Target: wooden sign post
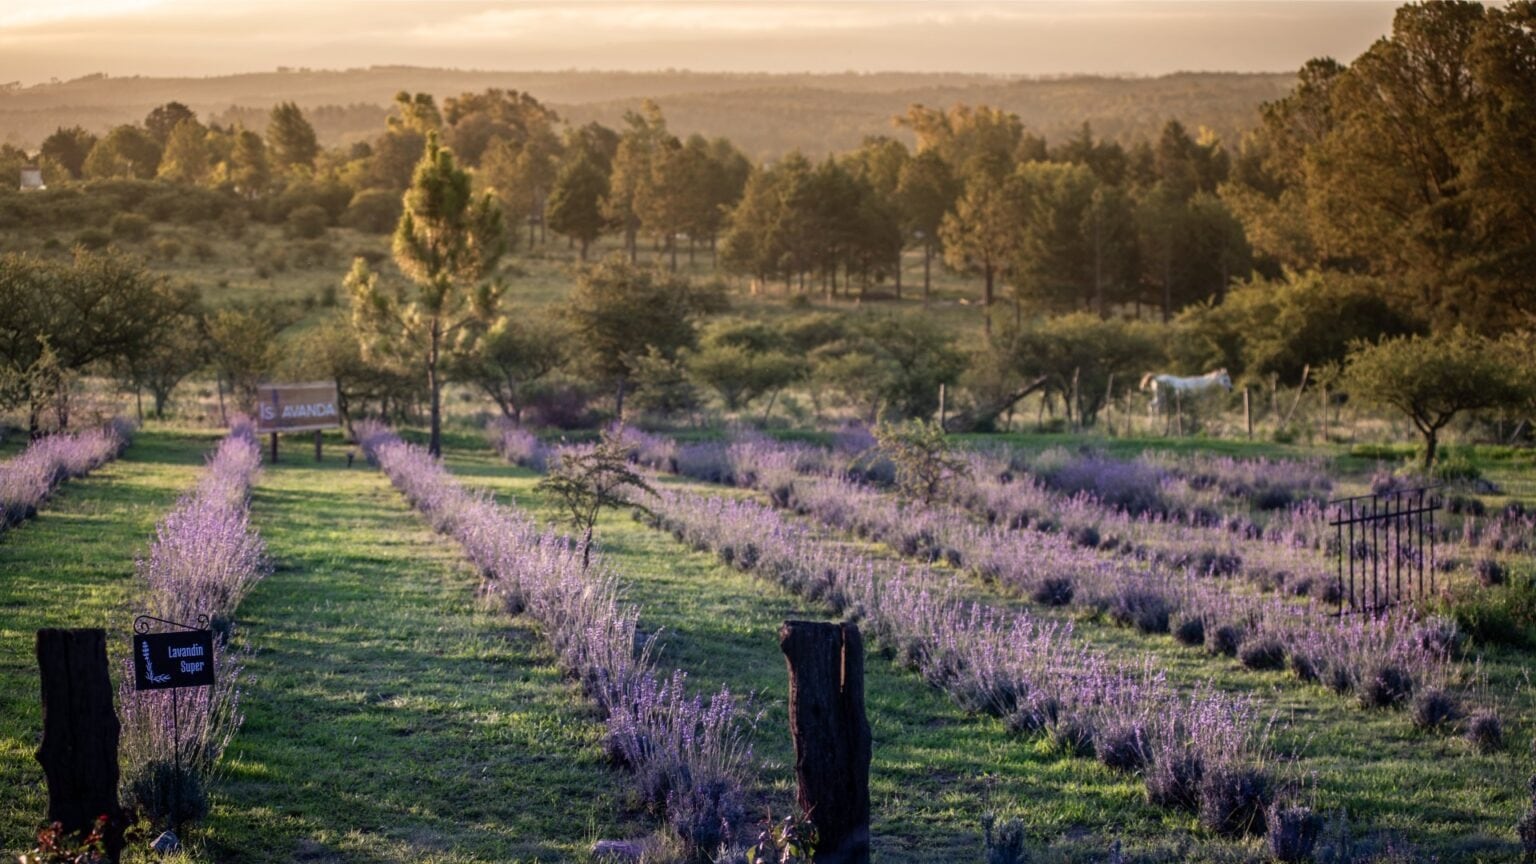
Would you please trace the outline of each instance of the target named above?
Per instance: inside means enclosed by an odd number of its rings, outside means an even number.
[[[108,816],[105,845],[110,861],[118,861],[124,844],[123,835],[126,822],[117,797],[119,777],[118,753],[120,726],[115,708],[106,651],[106,635],[103,629],[42,629],[36,633],[36,654],[41,676],[43,736],[35,757],[44,770],[48,789],[48,821],[59,823],[65,831],[75,835],[90,830],[99,816]]]
[[[199,616],[196,626],[140,614],[135,620],[132,647],[135,691],[172,690],[171,726],[175,760],[175,772],[172,784],[171,833],[178,832],[177,816],[183,776],[181,757],[182,747],[179,731],[179,689],[193,687],[212,687],[215,683],[215,658],[214,635],[206,615]],[[149,633],[151,622],[166,624],[179,629],[169,632]],[[172,846],[180,843],[172,838]]]
[[[798,805],[815,826],[819,837],[814,858],[816,864],[867,864],[870,860],[870,834],[869,771],[871,759],[871,735],[865,712],[862,638],[856,625],[786,620],[779,632],[780,646],[787,659],[789,674],[789,715],[795,754]]]
[[[297,384],[267,384],[258,386],[257,433],[271,433],[271,462],[278,462],[278,436],[279,432],[315,431],[316,462],[322,460],[322,430],[340,427],[339,400],[335,382],[314,382]]]

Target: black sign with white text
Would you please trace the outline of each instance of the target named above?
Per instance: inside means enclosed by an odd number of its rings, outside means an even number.
[[[209,630],[188,630],[176,632],[134,635],[133,648],[136,690],[152,690],[214,685],[213,654],[213,632]]]

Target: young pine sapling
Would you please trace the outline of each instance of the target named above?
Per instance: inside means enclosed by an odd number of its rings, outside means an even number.
[[[573,448],[562,451],[548,474],[538,483],[538,489],[555,497],[569,515],[572,524],[582,536],[581,552],[584,571],[588,568],[595,524],[603,509],[631,506],[646,510],[644,506],[634,501],[629,492],[656,493],[645,479],[633,469],[628,458],[628,451],[621,439],[621,432],[605,431],[599,444],[591,448]]]
[[[969,475],[969,466],[962,457],[953,452],[941,426],[923,421],[913,421],[902,424],[880,423],[875,430],[877,445],[876,452],[890,459],[895,466],[897,486],[903,497],[930,505],[944,496],[954,481]]]

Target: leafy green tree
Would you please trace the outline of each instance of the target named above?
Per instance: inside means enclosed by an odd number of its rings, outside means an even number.
[[[1327,76],[1325,88],[1305,79],[1285,102],[1306,121],[1294,139],[1275,138],[1276,161],[1289,158],[1292,139],[1301,154],[1295,174],[1282,175],[1306,209],[1308,233],[1325,263],[1330,259],[1383,276],[1404,299],[1431,316],[1439,328],[1465,323],[1485,332],[1498,332],[1526,323],[1536,312],[1536,290],[1528,276],[1536,262],[1529,238],[1536,234],[1536,192],[1531,164],[1536,159],[1535,68],[1528,60],[1536,47],[1536,7],[1525,1],[1494,7],[1472,2],[1408,3],[1397,10],[1391,35],[1378,41],[1350,65]]]
[[[1047,389],[1061,397],[1070,415],[1083,425],[1093,425],[1104,407],[1116,381],[1121,392],[1135,386],[1139,377],[1158,363],[1163,355],[1161,333],[1151,325],[1114,319],[1103,319],[1094,314],[1078,313],[1030,322],[1002,343],[1010,366],[1027,379],[1041,374],[1048,377]]]
[[[85,161],[97,142],[97,137],[80,126],[67,128],[60,127],[43,141],[40,148],[40,154],[43,158],[51,160],[65,168],[73,179],[80,179],[83,175]]]
[[[654,176],[652,166],[655,153],[670,136],[659,106],[651,100],[644,100],[641,111],[625,113],[625,122],[628,128],[621,134],[612,164],[609,193],[604,203],[604,216],[623,231],[630,262],[635,263],[638,255],[637,236],[641,226],[644,203]]]
[[[912,130],[916,136],[918,155],[931,150],[937,152],[955,176],[967,178],[982,176],[1001,181],[1027,151],[1023,125],[1017,115],[987,106],[971,106],[958,102],[946,111],[914,105],[896,119],[897,124]]]
[[[369,187],[399,193],[409,186],[413,172],[426,143],[426,134],[403,128],[393,128],[373,141],[364,176],[364,183]]]
[[[969,475],[969,464],[962,454],[954,452],[942,427],[938,423],[918,420],[899,423],[879,423],[874,430],[878,452],[890,459],[895,466],[897,487],[904,498],[930,506],[952,494],[955,483]]]
[[[141,260],[115,251],[97,253],[81,251],[69,262],[16,254],[0,255],[0,377],[13,383],[6,388],[5,401],[12,406],[28,404],[32,400],[25,379],[26,371],[37,365],[46,342],[59,367],[69,373],[80,373],[94,364],[112,364],[147,352],[169,322],[190,309],[197,299],[192,291],[174,286],[148,271]]]
[[[516,141],[497,139],[487,151],[482,163],[480,175],[485,185],[493,190],[506,213],[522,215],[528,225],[530,248],[534,244],[538,227],[544,224],[547,199],[556,177],[560,142],[548,126],[529,129],[527,137]]]
[[[952,211],[945,214],[940,230],[946,263],[962,272],[979,274],[983,280],[983,314],[984,332],[990,336],[996,284],[1016,246],[1021,207],[1014,187],[1001,183],[987,172],[974,174],[966,179],[963,193]]]
[[[185,121],[196,121],[196,114],[183,103],[172,101],[161,105],[151,110],[144,120],[144,128],[161,146],[165,145],[174,129]]]
[[[527,315],[503,316],[495,321],[473,349],[454,358],[450,371],[453,378],[471,384],[493,400],[504,416],[520,424],[523,411],[535,386],[568,360],[567,344],[569,335],[561,319],[540,312]]]
[[[431,134],[404,201],[404,210],[393,238],[394,262],[414,287],[414,291],[387,291],[361,258],[355,262],[347,281],[353,304],[353,323],[364,348],[365,359],[376,354],[399,359],[412,358],[425,375],[430,405],[429,451],[435,456],[441,453],[441,400],[443,353],[465,349],[491,320],[500,300],[501,288],[480,281],[492,272],[506,248],[506,232],[494,196],[473,196],[470,176],[456,165],[452,153],[438,144],[435,134]]]
[[[266,135],[268,150],[272,159],[280,169],[287,170],[296,167],[312,168],[319,149],[315,131],[298,106],[294,102],[288,101],[275,105],[270,112]]]
[[[1222,367],[1236,376],[1263,379],[1273,375],[1290,382],[1299,381],[1305,366],[1317,369],[1342,363],[1352,344],[1421,332],[1423,323],[1389,303],[1389,294],[1378,278],[1316,271],[1305,274],[1291,274],[1279,279],[1256,279],[1235,288],[1221,304],[1207,303],[1188,307],[1177,320],[1178,336],[1170,341],[1177,366],[1190,371]]]
[[[706,330],[697,350],[684,350],[682,356],[691,378],[718,396],[727,411],[736,412],[764,396],[777,393],[803,377],[807,370],[804,360],[791,354],[782,334],[761,324],[746,322],[719,322]]]
[[[750,160],[727,139],[718,137],[708,142],[709,169],[706,179],[705,206],[697,212],[689,230],[691,235],[708,238],[712,254],[717,248],[716,240],[726,222],[727,215],[742,197],[752,168]]]
[[[479,93],[466,93],[444,100],[441,118],[447,143],[465,165],[477,166],[496,142],[508,142],[516,150],[526,149],[530,142],[551,137],[553,128],[559,121],[558,115],[530,94],[512,90],[491,88]]]
[[[795,165],[804,166],[804,160],[800,159],[789,167],[782,164],[769,168],[755,168],[748,177],[741,197],[729,214],[722,244],[722,263],[727,271],[750,276],[759,284],[765,284],[773,277],[782,275],[788,284],[792,271],[790,246],[793,221],[786,205],[786,191],[796,179],[790,175]]]
[[[1333,127],[1331,91],[1345,67],[1329,57],[1310,60],[1300,70],[1296,87],[1285,97],[1261,106],[1262,125],[1244,140],[1233,166],[1231,180],[1220,188],[1220,196],[1240,221],[1256,254],[1276,266],[1300,270],[1322,265],[1336,257],[1314,230],[1310,220],[1305,161],[1309,149],[1316,148]]]
[[[211,170],[211,153],[207,141],[207,129],[194,119],[181,121],[171,132],[167,138],[157,174],[160,179],[178,183],[196,184],[204,180]]]
[[[253,411],[257,398],[257,388],[269,375],[279,359],[277,339],[278,328],[271,316],[257,311],[234,308],[222,308],[210,313],[204,321],[208,358],[218,372],[221,389],[227,383],[241,410]]]
[[[696,345],[698,316],[719,309],[723,301],[717,290],[697,287],[688,279],[629,264],[615,257],[581,270],[574,289],[561,312],[573,331],[576,364],[595,380],[616,388],[615,414],[622,419],[625,393],[634,379],[636,361],[653,349],[668,360],[676,358],[679,350]]]
[[[945,215],[952,208],[959,193],[959,189],[948,165],[936,151],[930,150],[918,154],[903,164],[898,178],[897,201],[902,217],[903,236],[912,238],[922,249],[924,254],[923,301],[927,306],[931,285],[931,263],[935,253],[940,247],[940,231]]]
[[[395,94],[393,112],[387,120],[387,126],[392,131],[416,133],[424,138],[430,133],[440,131],[443,125],[443,118],[432,95],[424,92],[412,94],[407,91],[400,91]]]
[[[83,165],[84,175],[91,179],[129,178],[150,179],[154,177],[161,157],[161,147],[154,137],[138,127],[130,125],[122,125],[115,128],[95,144]]]
[[[653,346],[648,348],[645,354],[635,359],[633,371],[634,395],[630,403],[635,409],[666,420],[674,420],[681,416],[692,416],[702,407],[702,397],[684,365],[682,355],[668,358]]]
[[[644,505],[634,499],[637,494],[655,495],[653,488],[630,464],[627,451],[619,434],[605,429],[600,443],[590,448],[565,448],[551,469],[538,485],[538,489],[558,500],[582,539],[580,545],[584,570],[589,567],[595,523],[603,510],[633,507],[644,509]]]
[[[897,419],[929,417],[937,411],[939,385],[953,387],[967,366],[967,356],[956,347],[953,334],[928,318],[918,315],[882,316],[860,323],[843,338],[817,347],[811,356],[815,383],[839,392],[847,401],[860,406],[872,421],[882,416]]]
[[[250,130],[238,129],[234,132],[232,146],[228,157],[220,166],[218,173],[222,180],[227,183],[239,194],[248,199],[254,199],[266,193],[271,181],[271,171],[264,142],[260,136]]]
[[[557,233],[573,238],[578,243],[580,260],[585,261],[592,243],[601,235],[608,224],[602,210],[602,203],[609,191],[609,176],[598,156],[585,147],[569,148],[566,157],[555,176],[548,203],[547,216],[549,227]]]
[[[1440,431],[1461,413],[1502,408],[1519,409],[1529,405],[1532,397],[1527,376],[1507,359],[1510,352],[1495,340],[1458,328],[1429,336],[1407,336],[1385,339],[1373,345],[1359,342],[1348,357],[1343,380],[1349,393],[1365,403],[1395,410],[1409,417],[1424,439],[1422,466],[1426,472],[1434,465]]]
[[[205,366],[208,361],[208,346],[201,317],[190,310],[170,318],[142,349],[119,358],[114,363],[123,382],[133,389],[137,400],[141,391],[147,390],[153,399],[153,414],[158,419],[164,419],[165,411],[178,387],[185,379]],[[138,413],[142,422],[143,411],[141,406]]]
[[[1185,200],[1174,186],[1160,182],[1149,190],[1134,210],[1143,283],[1156,291],[1156,304],[1161,307],[1164,321],[1169,321],[1180,308],[1211,298],[1221,299],[1233,279],[1247,272],[1250,255],[1241,226],[1218,198],[1200,191]]]

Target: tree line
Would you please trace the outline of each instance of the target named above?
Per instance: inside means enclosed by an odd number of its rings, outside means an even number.
[[[815,162],[797,154],[754,165],[729,141],[672,135],[659,107],[648,102],[617,131],[594,124],[562,129],[557,115],[528,94],[494,90],[437,101],[425,94],[399,93],[386,129],[370,143],[325,152],[296,106],[274,107],[265,134],[208,125],[173,103],[92,143],[78,130],[58,130],[40,156],[83,178],[135,176],[213,188],[236,200],[393,233],[401,280],[359,265],[346,282],[354,301],[347,339],[299,351],[384,411],[439,404],[443,380],[473,383],[512,416],[542,398],[546,416],[561,416],[558,381],[610,393],[661,413],[697,410],[705,393],[729,411],[773,410],[786,388],[835,397],[864,413],[931,414],[938,385],[961,386],[978,409],[1005,406],[1022,381],[1043,376],[1044,388],[1078,423],[1091,423],[1120,382],[1159,366],[1192,372],[1222,366],[1240,380],[1353,382],[1363,394],[1386,387],[1361,364],[1374,343],[1409,344],[1459,358],[1466,346],[1523,357],[1514,333],[1531,325],[1530,236],[1536,236],[1531,160],[1536,121],[1532,3],[1492,8],[1473,3],[1412,4],[1399,10],[1392,33],[1351,64],[1310,61],[1290,95],[1261,107],[1261,124],[1235,148],[1169,120],[1158,139],[1126,146],[1094,138],[1091,128],[1054,145],[1031,132],[1017,116],[987,106],[911,107],[894,121],[913,132],[915,149],[892,137],[869,138],[859,149]],[[682,249],[718,252],[719,267],[769,290],[778,284],[798,301],[903,289],[903,254],[922,260],[925,299],[934,263],[973,275],[982,287],[981,322],[991,337],[971,352],[921,317],[804,315],[773,324],[719,318],[725,293],[676,275]],[[622,237],[624,255],[581,270],[570,298],[546,321],[509,306],[495,264],[514,242],[547,243],[547,231],[566,237],[581,257],[603,235]],[[1522,405],[1524,389],[1483,379],[1498,405],[1461,403],[1448,414],[1380,399],[1435,431],[1459,411]],[[252,373],[227,352],[219,379],[238,390]],[[660,270],[639,266],[642,236],[652,243]],[[1013,315],[993,325],[997,302],[1010,299]],[[11,372],[22,377],[35,361],[19,353]],[[1166,326],[1144,322],[1141,307],[1151,307]],[[428,213],[454,232],[421,227]]]

